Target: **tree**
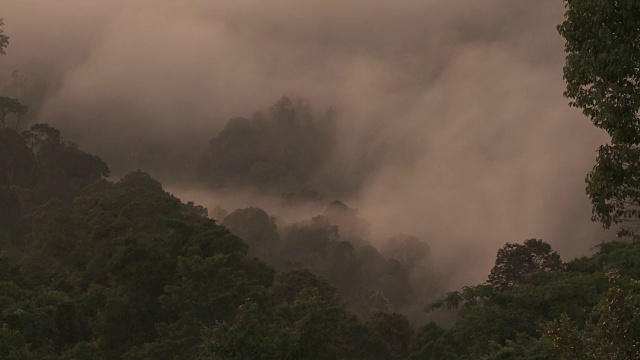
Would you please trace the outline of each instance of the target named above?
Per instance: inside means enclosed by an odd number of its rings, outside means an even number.
[[[536,239],[529,239],[524,242],[524,245],[508,243],[501,249],[498,250],[496,262],[489,276],[488,283],[498,290],[505,290],[514,286],[521,284],[529,274],[539,270],[548,271],[556,271],[561,270],[565,267],[558,253],[552,250],[551,246],[542,240]]]
[[[31,358],[28,348],[28,345],[20,332],[9,329],[6,323],[0,327],[0,351],[5,359],[18,360],[27,359]]]
[[[606,292],[601,295],[599,303],[593,308],[591,316],[584,326],[582,327],[565,314],[558,319],[543,325],[545,336],[553,342],[554,350],[566,358],[579,359],[640,359],[640,314],[638,310],[640,303],[640,282],[621,276],[618,270],[614,269],[606,274],[610,285]]]
[[[17,119],[15,127],[17,130],[17,128],[22,116],[26,114],[28,110],[28,107],[22,104],[16,99],[4,96],[0,96],[0,127],[3,128],[5,127],[6,116],[12,113],[17,115]],[[8,46],[9,42],[9,37],[6,35],[4,35],[4,31],[1,26],[4,26],[3,18],[0,18],[0,54],[4,55],[6,54],[4,49]]]
[[[62,137],[60,131],[52,127],[47,124],[35,124],[31,126],[30,130],[22,132],[22,135],[25,139],[29,148],[35,153],[37,154],[38,152],[43,146],[52,145],[56,146],[62,144]]]
[[[594,0],[565,0],[565,20],[557,29],[566,40],[565,50],[567,54],[564,75],[567,84],[565,96],[571,99],[570,105],[582,109],[584,114],[590,118],[594,125],[607,131],[611,138],[610,144],[603,145],[598,149],[597,164],[586,177],[587,191],[593,206],[593,220],[601,222],[605,228],[618,223],[636,223],[640,221],[640,120],[638,112],[640,108],[640,2],[633,0],[603,1]],[[635,226],[622,227],[620,235],[633,234]]]
[[[16,126],[16,130],[20,121],[21,117],[27,113],[28,107],[22,104],[18,99],[2,96],[0,96],[0,127],[4,129],[5,125],[6,117],[10,114],[15,114],[17,117]]]
[[[164,194],[165,192],[160,182],[155,179],[149,174],[145,172],[140,170],[136,170],[124,176],[119,182],[120,185],[131,188],[136,188],[160,194]]]
[[[249,255],[254,256],[267,261],[275,262],[277,253],[278,253],[281,240],[278,234],[278,229],[274,218],[261,209],[250,207],[251,208],[238,209],[224,218],[222,224],[239,237],[249,245]]]
[[[414,332],[409,323],[408,319],[402,315],[397,313],[389,314],[382,312],[376,312],[367,323],[367,326],[373,334],[376,334],[382,338],[386,344],[392,359],[400,359],[405,358],[414,334]]]
[[[427,268],[430,256],[430,249],[427,243],[414,236],[404,234],[400,234],[389,238],[382,248],[383,252],[388,256],[396,259],[410,270],[417,268]]]
[[[0,54],[4,55],[6,54],[4,49],[8,46],[9,42],[9,37],[6,35],[4,35],[4,32],[1,27],[5,25],[2,18],[0,18]]]
[[[24,186],[27,182],[34,164],[34,157],[23,138],[16,132],[10,129],[0,129],[0,186],[7,185],[20,185]]]
[[[197,167],[197,175],[205,185],[215,188],[239,188],[246,187],[262,193],[280,196],[288,202],[307,201],[316,201],[322,198],[321,194],[311,188],[311,179],[316,177],[331,153],[330,148],[336,137],[336,129],[332,113],[317,117],[304,100],[282,97],[273,107],[263,112],[257,112],[250,118],[237,117],[230,119],[216,137],[212,138]],[[340,174],[332,174],[332,181],[335,176]]]

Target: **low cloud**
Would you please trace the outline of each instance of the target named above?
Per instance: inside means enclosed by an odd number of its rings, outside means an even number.
[[[47,122],[61,129],[66,137],[109,162],[117,176],[138,168],[149,170],[177,194],[210,206],[241,207],[257,199],[249,195],[213,194],[193,186],[193,168],[211,138],[234,116],[250,117],[255,111],[266,109],[284,94],[307,98],[318,113],[330,107],[335,109],[338,135],[322,177],[335,173],[361,178],[361,187],[342,197],[372,224],[374,242],[404,231],[429,241],[436,266],[447,270],[452,286],[484,280],[501,244],[537,237],[549,241],[566,259],[583,254],[607,235],[590,222],[590,206],[584,191],[584,177],[594,162],[594,150],[607,139],[563,99],[563,42],[554,29],[564,15],[561,1],[520,2],[489,0],[461,3],[438,1],[256,1],[80,1],[10,0],[3,2],[2,13],[11,42],[7,56],[0,58],[0,79],[7,83],[11,71],[17,69],[28,78],[22,96],[33,109],[31,122]],[[352,172],[363,158],[375,158],[370,172]],[[272,213],[294,213],[271,201],[263,201]]]

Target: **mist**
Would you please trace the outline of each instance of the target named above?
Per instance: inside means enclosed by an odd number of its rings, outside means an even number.
[[[297,221],[319,213],[327,204],[305,205],[303,209],[287,207],[271,197],[256,196],[249,190],[215,191],[201,188],[193,178],[197,159],[230,118],[268,109],[283,94],[307,99],[317,114],[334,109],[337,136],[321,174],[357,178],[358,188],[339,196],[371,224],[371,240],[376,246],[395,234],[410,233],[428,242],[435,267],[451,288],[484,281],[495,259],[496,250],[506,242],[517,242],[536,237],[549,242],[566,260],[591,252],[595,244],[612,236],[590,221],[590,203],[584,191],[584,177],[595,162],[595,149],[608,139],[562,97],[563,41],[554,29],[563,19],[563,2],[547,0],[532,2],[489,0],[460,3],[440,1],[245,1],[85,1],[4,0],[0,14],[11,42],[6,56],[0,59],[0,88],[11,83],[11,72],[18,69],[27,79],[17,95],[32,108],[29,123],[46,122],[61,129],[66,138],[106,160],[116,178],[136,169],[146,170],[163,182],[169,192],[213,209],[216,205],[231,211],[238,207],[259,206],[281,221]],[[368,172],[356,172],[363,158],[374,159]]]

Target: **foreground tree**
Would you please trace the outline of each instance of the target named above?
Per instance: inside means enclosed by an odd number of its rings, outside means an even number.
[[[545,337],[551,340],[554,346],[554,351],[568,359],[640,359],[640,312],[637,308],[640,304],[640,282],[621,276],[618,270],[611,270],[606,275],[610,285],[606,292],[600,296],[599,303],[593,308],[590,319],[582,327],[565,314],[558,319],[543,325]]]
[[[633,0],[605,1],[592,0],[565,0],[566,9],[565,20],[557,29],[566,40],[565,50],[567,54],[564,75],[567,85],[565,96],[571,99],[571,105],[582,109],[584,114],[590,118],[594,125],[607,131],[612,140],[598,149],[598,163],[587,176],[587,192],[593,204],[593,219],[601,222],[606,229],[613,224],[626,223],[619,235],[634,234],[640,215],[640,120],[638,113],[640,106],[640,2]]]

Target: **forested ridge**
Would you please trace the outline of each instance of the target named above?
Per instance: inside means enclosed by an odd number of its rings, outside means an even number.
[[[505,239],[485,282],[450,292],[431,264],[434,255],[425,240],[403,233],[391,237],[379,246],[372,246],[370,226],[353,207],[328,197],[358,188],[363,178],[337,176],[331,181],[318,181],[318,174],[332,173],[323,166],[336,135],[331,111],[318,117],[303,100],[282,97],[269,109],[250,118],[232,118],[195,162],[198,182],[222,192],[239,187],[277,197],[288,205],[304,202],[327,203],[323,211],[304,221],[281,223],[264,210],[253,206],[234,210],[210,209],[170,194],[157,179],[141,169],[112,180],[109,165],[98,156],[85,151],[47,123],[20,124],[29,108],[18,99],[0,95],[0,359],[552,359],[640,359],[640,239],[637,232],[640,129],[638,120],[640,72],[628,63],[639,59],[640,4],[629,2],[567,1],[567,16],[558,29],[567,42],[566,97],[599,127],[609,131],[612,143],[601,146],[596,164],[587,177],[587,194],[593,202],[593,218],[607,227],[619,226],[618,239],[600,243],[590,255],[566,261],[543,239]],[[0,22],[0,55],[10,45]],[[354,173],[366,173],[375,159],[363,156],[362,167]],[[415,316],[416,303],[427,319]],[[279,142],[281,133],[296,141]]]
[[[405,317],[395,312],[416,291],[404,269],[423,257],[415,247],[418,241],[409,237],[390,239],[386,258],[373,247],[359,244],[357,239],[339,241],[339,227],[331,224],[331,216],[355,213],[341,202],[332,203],[325,213],[306,223],[291,226],[282,240],[271,217],[259,208],[240,209],[224,217],[223,226],[206,217],[206,210],[191,203],[186,204],[163,190],[162,185],[143,171],[134,171],[118,181],[108,181],[109,168],[103,161],[64,141],[58,131],[46,125],[36,125],[21,134],[11,129],[1,129],[2,188],[2,278],[0,351],[7,359],[218,358],[241,358],[466,359],[549,359],[594,358],[593,351],[611,351],[631,359],[637,355],[640,300],[637,279],[640,275],[640,248],[637,242],[603,243],[596,254],[564,263],[545,241],[532,239],[520,244],[508,244],[498,251],[496,262],[486,284],[466,288],[426,307],[457,309],[455,325],[446,329],[432,322],[413,329]],[[292,260],[285,265],[278,261],[284,258]],[[249,240],[244,241],[227,229]]]

